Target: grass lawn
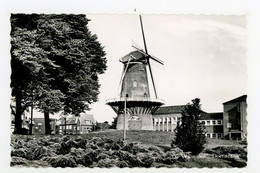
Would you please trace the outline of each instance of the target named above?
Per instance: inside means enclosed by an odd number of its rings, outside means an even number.
[[[140,142],[141,144],[152,145],[170,147],[170,145],[175,136],[174,132],[158,131],[149,131],[145,130],[141,131],[135,130],[128,130],[127,133],[127,141],[130,142]],[[123,139],[123,130],[109,130],[107,131],[103,131],[93,132],[86,134],[82,135],[88,138],[89,137],[105,137],[117,140],[118,139]],[[213,148],[219,146],[240,146],[239,141],[230,140],[218,139],[208,139],[205,148]]]

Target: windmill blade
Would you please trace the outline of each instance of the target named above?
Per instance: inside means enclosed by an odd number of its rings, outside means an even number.
[[[142,17],[143,16],[139,15],[141,27],[143,39],[145,49],[145,53],[148,54],[148,52],[146,44],[144,32],[143,27],[142,21]]]
[[[164,65],[164,62],[163,61],[159,59],[154,56],[150,56],[150,58],[159,63],[163,65]]]
[[[162,65],[164,65],[164,62],[158,58],[157,58],[154,56],[146,54],[143,50],[136,47],[137,46],[132,45],[133,49],[134,48],[141,53],[147,57],[148,57],[161,64]]]
[[[128,66],[129,66],[130,58],[129,59],[127,63],[126,68],[125,68],[123,73],[121,77],[118,89],[118,91],[120,87],[121,89],[122,84],[122,80],[123,80],[127,70]]]
[[[131,40],[131,45],[132,45],[137,48],[141,50],[143,49],[133,40]]]
[[[153,86],[156,99],[157,99],[157,94],[154,80],[152,71],[151,66],[148,58],[147,61],[149,69],[151,76]]]

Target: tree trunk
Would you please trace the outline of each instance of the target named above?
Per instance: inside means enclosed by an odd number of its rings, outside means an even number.
[[[33,120],[33,104],[32,102],[31,111],[31,119],[29,123],[30,123],[29,126],[30,127],[29,130],[29,134],[32,135],[32,131],[33,123],[32,124]]]
[[[21,134],[22,132],[22,117],[21,119],[22,113],[21,98],[21,93],[18,92],[16,95],[16,106],[15,121],[15,126],[14,133],[17,134]]]
[[[49,112],[44,111],[44,115],[45,125],[45,134],[51,134],[50,122],[49,113]]]

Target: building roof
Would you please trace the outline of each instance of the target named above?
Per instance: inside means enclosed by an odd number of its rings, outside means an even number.
[[[157,109],[155,113],[154,114],[154,115],[167,114],[181,113],[183,109],[186,105],[177,105],[173,106],[163,106]]]
[[[247,95],[243,95],[241,96],[236,98],[223,103],[223,104],[234,103],[239,102],[246,101],[247,97]]]
[[[206,113],[200,114],[202,115],[198,118],[201,120],[210,120],[219,119],[223,119],[223,112],[218,112],[214,113]]]
[[[66,124],[77,124],[78,120],[80,124],[81,125],[92,125],[94,122],[95,121],[93,116],[92,114],[80,113],[80,116],[70,115],[66,118]],[[60,118],[60,124],[63,124],[61,125],[65,124],[64,118]]]
[[[80,113],[80,118],[79,116],[80,122],[80,124],[83,125],[92,125],[93,124],[95,120],[94,121],[94,116],[92,114]]]

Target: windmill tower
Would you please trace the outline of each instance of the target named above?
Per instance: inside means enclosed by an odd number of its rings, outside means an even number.
[[[145,51],[135,46],[133,46],[136,50],[129,53],[120,59],[120,61],[124,66],[122,76],[120,82],[120,86],[121,90],[118,98],[111,99],[107,100],[106,104],[111,106],[113,110],[117,113],[118,117],[117,124],[117,129],[121,130],[125,128],[131,130],[153,130],[153,124],[152,115],[160,106],[164,104],[163,100],[158,99],[157,94],[150,62],[151,59],[163,65],[164,62],[153,56],[148,54],[146,45],[141,16],[139,16],[140,20],[143,38],[144,43]],[[151,96],[148,79],[148,73],[147,66],[151,77],[152,85],[154,92],[155,98],[151,98]]]

